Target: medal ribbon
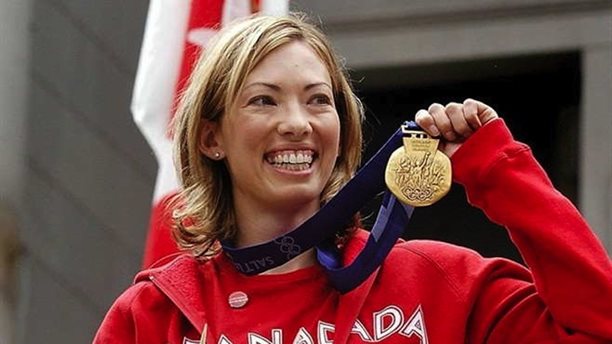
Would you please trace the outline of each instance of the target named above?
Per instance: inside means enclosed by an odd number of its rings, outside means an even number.
[[[295,229],[268,242],[241,248],[234,248],[229,241],[222,241],[223,251],[233,262],[237,270],[246,275],[255,275],[281,265],[313,247],[317,247],[317,258],[325,269],[334,287],[343,293],[351,290],[363,282],[382,262],[405,228],[412,212],[413,208],[402,204],[391,194],[387,191],[373,227],[366,244],[355,260],[346,267],[341,267],[339,255],[333,241],[337,230],[346,226],[354,215],[370,200],[385,189],[385,167],[390,156],[402,143],[403,134],[401,128],[396,131],[378,151],[334,197],[315,214]],[[418,131],[418,126],[413,122],[406,122],[405,126]]]
[[[353,262],[344,267],[341,266],[340,255],[333,240],[328,240],[316,247],[318,260],[325,269],[332,285],[341,293],[345,293],[357,287],[380,266],[403,232],[414,210],[412,206],[401,204],[392,193],[386,191],[374,225],[371,231],[365,246]]]

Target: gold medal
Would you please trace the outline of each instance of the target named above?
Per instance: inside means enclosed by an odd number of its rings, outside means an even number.
[[[400,201],[406,204],[417,207],[431,205],[447,194],[450,189],[452,178],[452,172],[450,160],[447,156],[438,150],[439,140],[431,137],[423,131],[417,130],[410,130],[406,126],[402,126],[404,146],[399,148],[393,152],[387,164],[385,175],[385,181],[387,186]]]

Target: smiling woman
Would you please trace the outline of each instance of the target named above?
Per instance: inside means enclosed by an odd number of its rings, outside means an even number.
[[[492,221],[505,225],[530,269],[504,259],[486,259],[475,252],[441,242],[423,241],[391,242],[389,253],[374,252],[364,260],[383,262],[366,280],[347,291],[334,283],[336,270],[364,257],[358,253],[373,242],[384,241],[378,233],[368,238],[356,214],[351,221],[340,220],[341,226],[324,228],[328,240],[307,248],[289,233],[332,207],[327,216],[338,217],[342,210],[333,197],[354,175],[360,160],[362,108],[348,81],[344,68],[322,32],[299,16],[279,17],[253,17],[224,29],[199,61],[178,109],[174,134],[176,162],[183,189],[175,202],[176,237],[187,253],[138,275],[135,284],[119,297],[107,315],[96,336],[95,343],[357,343],[361,342],[414,343],[529,343],[540,342],[603,343],[612,341],[612,265],[609,258],[576,209],[554,188],[526,145],[516,142],[494,108],[473,99],[443,105],[436,103],[414,114],[418,126],[441,141],[438,150],[452,159],[454,181],[464,186],[471,204],[482,209]],[[289,261],[274,265],[272,254],[250,257],[246,265],[234,253],[270,244]],[[380,222],[397,226],[392,215],[381,211]],[[421,169],[425,160],[400,162]]]
[[[320,196],[331,176],[339,154],[340,130],[339,117],[335,107],[330,77],[324,64],[308,44],[296,40],[274,50],[252,70],[245,81],[245,85],[227,113],[217,122],[207,122],[202,129],[200,145],[201,152],[212,159],[217,151],[224,156],[232,184],[233,207],[236,215],[237,236],[234,238],[238,246],[248,246],[265,241],[285,233],[287,229],[296,227],[316,212],[320,206]]]
[[[260,17],[241,22],[224,30],[202,57],[192,76],[192,82],[183,97],[176,126],[176,158],[184,188],[175,215],[178,226],[178,239],[184,246],[204,255],[215,255],[219,250],[215,245],[219,240],[232,239],[239,245],[251,245],[276,236],[298,225],[315,212],[353,175],[360,161],[362,108],[349,83],[344,70],[326,38],[313,26],[295,18],[283,21],[268,17]],[[342,228],[337,232],[341,238],[348,229]],[[302,163],[297,163],[301,153]]]

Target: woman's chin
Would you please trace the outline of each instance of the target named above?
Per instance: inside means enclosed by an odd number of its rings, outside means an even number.
[[[318,209],[320,202],[320,190],[313,190],[312,187],[308,187],[300,185],[296,185],[279,188],[272,197],[272,194],[270,200],[274,199],[275,208],[295,211],[296,210],[302,208]]]

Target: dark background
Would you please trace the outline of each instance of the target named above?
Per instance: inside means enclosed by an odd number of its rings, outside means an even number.
[[[433,102],[444,104],[452,101],[460,102],[469,97],[480,100],[493,107],[506,122],[516,139],[529,145],[557,188],[576,204],[577,182],[578,111],[580,98],[580,55],[572,51],[549,55],[521,56],[496,60],[485,60],[397,69],[356,71],[352,74],[358,93],[366,107],[365,141],[366,147],[364,161],[379,148],[403,121],[414,118],[414,114],[420,109],[426,109]],[[435,239],[475,249],[485,256],[502,256],[521,262],[520,256],[504,229],[490,222],[482,212],[468,204],[462,186],[453,183],[450,193],[436,204],[416,210],[404,235],[404,239]],[[378,204],[374,201],[363,210],[366,225],[371,226],[374,220]]]

